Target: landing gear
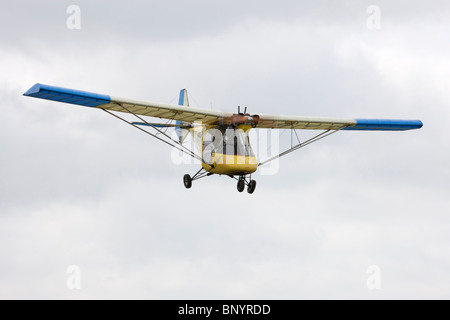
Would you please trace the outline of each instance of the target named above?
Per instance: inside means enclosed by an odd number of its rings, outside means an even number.
[[[243,191],[245,188],[245,181],[244,177],[240,177],[237,184],[237,189],[239,192],[243,192]]]
[[[229,176],[237,180],[238,180],[237,186],[237,190],[242,193],[245,188],[246,185],[247,187],[247,191],[250,195],[251,194],[255,191],[256,186],[256,182],[255,180],[251,180],[251,176],[249,177],[249,181],[247,181],[246,177],[243,175],[238,178],[231,176]]]
[[[212,173],[208,172],[202,168],[193,176],[192,177],[188,174],[186,174],[183,176],[183,180],[184,186],[188,189],[192,187],[192,182],[195,180],[197,180],[206,176],[212,175]]]
[[[256,181],[254,180],[250,180],[249,184],[248,185],[247,191],[250,195],[251,194],[255,191],[256,185]]]
[[[192,179],[190,175],[189,174],[185,174],[183,178],[183,181],[184,185],[187,189],[191,188],[192,184]]]
[[[247,186],[247,191],[250,195],[255,191],[256,185],[256,181],[251,179],[251,175],[229,175],[229,177],[237,180],[237,188],[238,192],[243,192]],[[187,189],[191,188],[193,181],[197,180],[204,177],[212,175],[213,174],[203,169],[200,169],[196,174],[191,177],[188,173],[183,176],[183,181],[184,185]]]

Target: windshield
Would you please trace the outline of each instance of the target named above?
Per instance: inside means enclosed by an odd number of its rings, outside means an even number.
[[[205,134],[203,144],[203,150],[206,151],[218,153],[231,155],[248,156],[255,156],[251,147],[248,132],[250,131],[244,132],[243,130],[230,127],[227,128],[223,127],[215,127],[208,130]]]

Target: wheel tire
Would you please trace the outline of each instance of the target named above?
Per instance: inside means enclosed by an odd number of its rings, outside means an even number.
[[[243,192],[243,191],[245,188],[245,181],[243,179],[239,179],[237,185],[237,189],[239,192]]]
[[[255,190],[256,186],[256,182],[255,180],[251,180],[248,185],[248,189],[247,190],[249,194],[252,194]]]
[[[183,178],[183,182],[186,189],[187,187],[187,189],[191,188],[192,184],[192,179],[189,174],[185,174]]]

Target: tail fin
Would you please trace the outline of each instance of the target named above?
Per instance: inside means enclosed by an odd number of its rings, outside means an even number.
[[[185,139],[189,132],[189,130],[178,126],[179,127],[175,127],[175,131],[178,137],[180,143],[183,143],[184,139]],[[186,89],[182,89],[180,92],[179,101],[178,105],[183,106],[189,106],[189,103]],[[184,123],[181,121],[176,121],[176,124],[181,126]]]
[[[180,92],[179,101],[179,105],[182,106],[189,106],[188,96],[187,95],[187,91],[186,89],[182,89]]]

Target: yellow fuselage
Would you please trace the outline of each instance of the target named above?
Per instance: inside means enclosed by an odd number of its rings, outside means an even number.
[[[250,141],[248,135],[249,130],[253,127],[249,125],[241,125],[234,127],[214,125],[216,126],[197,127],[190,130],[194,139],[199,145],[199,149],[202,150],[202,167],[211,174],[236,175],[242,176],[253,173],[257,170],[258,164],[255,156],[250,145]]]
[[[211,158],[211,165],[204,163],[202,165],[205,170],[209,172],[214,174],[235,175],[245,175],[250,174],[256,171],[258,166],[257,161],[255,156],[229,155],[228,154],[212,153]]]

